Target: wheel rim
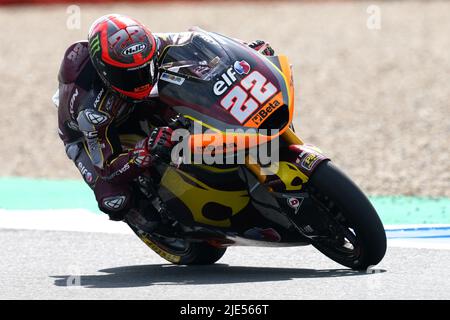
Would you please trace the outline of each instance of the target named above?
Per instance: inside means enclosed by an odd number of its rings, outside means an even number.
[[[323,234],[315,238],[314,244],[326,254],[337,259],[347,261],[353,265],[358,263],[361,256],[362,250],[361,244],[355,231],[348,220],[344,216],[342,207],[326,196],[316,191],[310,190],[310,196],[324,219],[327,227],[322,230]]]
[[[180,256],[188,254],[190,250],[190,244],[186,241],[184,241],[180,239],[170,239],[162,237],[156,237],[149,235],[148,235],[152,240],[165,249],[172,252],[174,254],[180,255]]]
[[[173,238],[167,238],[165,237],[152,235],[141,230],[130,224],[128,224],[138,237],[145,242],[144,238],[149,240],[165,251],[171,254],[179,256],[184,256],[190,253],[191,249],[190,243],[181,239]]]

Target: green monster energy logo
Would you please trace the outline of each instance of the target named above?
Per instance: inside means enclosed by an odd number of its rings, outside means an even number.
[[[89,44],[91,55],[95,55],[96,53],[100,52],[101,48],[100,49],[100,44],[99,35],[97,34],[90,42]]]

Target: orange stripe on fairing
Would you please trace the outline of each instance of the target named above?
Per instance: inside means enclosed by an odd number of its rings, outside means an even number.
[[[260,136],[254,133],[253,134],[245,133],[228,133],[217,132],[213,133],[193,134],[189,135],[189,147],[194,154],[202,153],[210,148],[217,154],[227,153],[227,147],[233,151],[230,151],[233,153],[240,150],[244,150],[258,145],[262,143],[264,138],[264,142],[270,141],[273,137]]]
[[[289,124],[291,124],[293,120],[294,110],[294,87],[291,68],[287,56],[283,55],[278,56],[278,57],[281,67],[281,71],[282,71],[284,75],[284,79],[286,83],[288,91],[289,99],[288,98],[289,104]]]
[[[268,116],[273,112],[283,105],[283,97],[281,92],[278,92],[276,95],[271,98],[268,102],[263,105],[263,107],[259,108],[257,112],[252,116],[250,118],[244,125],[246,127],[259,128],[263,122],[268,118],[266,117],[262,119],[260,118],[259,113],[263,110],[265,110]],[[270,107],[270,111],[268,111],[269,109]]]

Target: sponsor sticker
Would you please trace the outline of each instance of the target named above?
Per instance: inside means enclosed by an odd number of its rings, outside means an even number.
[[[314,154],[310,153],[312,154],[309,154],[302,160],[301,165],[303,168],[309,171],[311,171],[314,166],[320,159],[320,158],[318,155]]]
[[[92,131],[83,131],[83,133],[87,139],[96,139],[98,136],[98,131],[94,131],[96,130]],[[91,150],[96,150],[97,148],[97,141],[95,140],[90,140],[88,141],[88,145],[90,149]]]
[[[125,203],[126,197],[124,196],[115,196],[113,197],[105,198],[103,201],[103,205],[109,209],[113,211],[117,211],[121,209]]]
[[[161,74],[160,79],[164,81],[178,85],[180,85],[180,86],[184,83],[185,79],[186,78],[181,77],[171,74],[165,72]]]
[[[93,177],[92,173],[88,171],[85,176],[87,183],[89,183],[89,184],[93,182]]]
[[[263,107],[254,115],[250,118],[249,123],[255,126],[259,126],[269,115],[280,107],[282,106],[281,94],[278,94],[273,98]]]
[[[75,91],[72,96],[69,103],[69,108],[70,106],[69,110],[71,114],[74,114],[74,104],[76,99],[79,94],[79,92],[77,88],[75,88]]]
[[[221,80],[216,81],[213,86],[213,91],[216,96],[219,96],[225,93],[230,86],[237,80],[235,70],[231,67],[230,67],[220,76]]]
[[[114,178],[119,175],[123,174],[124,173],[130,169],[130,167],[129,163],[125,163],[123,167],[111,174],[111,175],[106,177],[105,180],[110,180]]]
[[[95,109],[97,108],[97,104],[99,103],[104,92],[104,91],[103,87],[100,92],[98,94],[95,101],[94,100],[93,108]]]
[[[177,263],[181,260],[181,256],[174,255],[164,250],[157,245],[147,237],[143,235],[139,236],[143,242],[150,248],[159,255],[170,262]]]
[[[91,172],[86,168],[82,162],[78,162],[78,164],[77,166],[80,172],[85,179],[88,184],[89,182],[89,184],[93,182],[93,176]]]
[[[303,198],[299,198],[291,197],[287,199],[287,204],[292,208],[295,210],[295,214],[297,214],[301,205],[303,201]]]
[[[68,55],[67,58],[69,60],[76,62],[81,55],[84,54],[85,51],[87,51],[87,49],[83,44],[79,43],[77,43]]]
[[[219,78],[221,78],[213,84],[213,91],[215,95],[219,96],[225,93],[230,86],[237,80],[236,75],[237,74],[241,75],[248,74],[251,68],[249,64],[244,60],[240,61],[234,61],[233,67],[229,67]]]
[[[122,51],[122,55],[123,55],[127,56],[136,54],[141,52],[145,50],[147,46],[145,43],[139,43],[130,46],[126,48]]]
[[[233,64],[234,69],[237,73],[241,75],[244,74],[248,74],[250,70],[251,69],[249,64],[244,60],[240,60],[242,61],[235,61],[234,66]]]
[[[96,37],[91,40],[89,44],[90,51],[91,55],[94,55],[101,51],[100,40],[99,36],[97,33]]]
[[[107,100],[105,104],[105,107],[106,111],[110,112],[112,111],[112,107],[115,102],[115,97],[112,95],[110,95]]]
[[[96,125],[101,125],[107,121],[108,119],[108,117],[99,113],[91,111],[92,110],[86,110],[85,113],[88,120],[91,124]]]

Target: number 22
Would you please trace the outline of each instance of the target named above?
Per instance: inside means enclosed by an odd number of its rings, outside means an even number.
[[[277,88],[260,73],[258,71],[254,71],[240,81],[240,86],[236,85],[221,101],[221,105],[227,110],[230,110],[231,115],[241,123],[243,123],[259,106],[265,102],[277,92]],[[251,97],[247,96],[249,91]]]

